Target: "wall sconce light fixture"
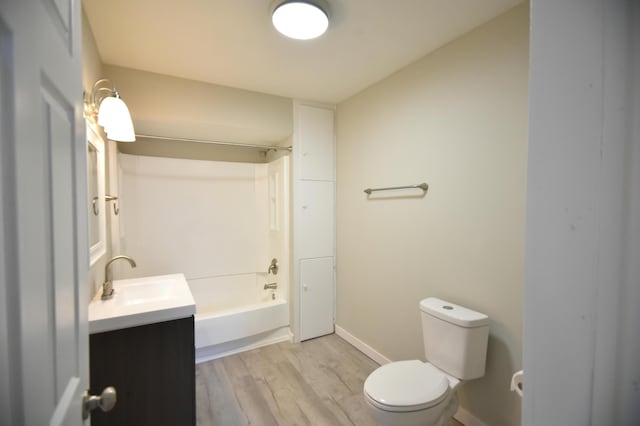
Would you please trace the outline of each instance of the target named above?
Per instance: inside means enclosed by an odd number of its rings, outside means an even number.
[[[135,133],[131,117],[128,108],[120,96],[112,82],[108,79],[101,79],[95,83],[90,94],[85,95],[85,116],[99,125],[103,127],[108,139],[123,142],[135,142]]]

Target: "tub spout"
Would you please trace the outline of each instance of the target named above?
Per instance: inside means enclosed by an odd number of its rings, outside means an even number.
[[[273,290],[277,289],[278,285],[278,284],[274,282],[275,283],[268,283],[264,285],[264,289],[266,290],[269,289],[273,289]]]

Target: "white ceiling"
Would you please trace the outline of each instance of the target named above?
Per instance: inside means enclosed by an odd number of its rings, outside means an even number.
[[[522,0],[330,0],[331,21],[328,32],[318,39],[309,41],[290,40],[276,32],[270,21],[270,0],[83,0],[83,5],[92,28],[103,63],[299,99],[336,103],[347,98],[516,5]]]

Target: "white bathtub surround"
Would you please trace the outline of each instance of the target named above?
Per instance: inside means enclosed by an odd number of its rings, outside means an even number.
[[[248,163],[233,163],[136,156],[119,154],[120,164],[123,172],[120,191],[121,249],[136,259],[139,267],[132,271],[121,270],[127,277],[183,272],[188,279],[256,272],[266,270],[267,264],[263,264],[267,254],[259,253],[266,247],[267,233],[262,219],[267,205],[266,182],[259,178],[265,165]]]
[[[222,312],[273,300],[272,294],[276,295],[276,299],[286,299],[281,288],[274,290],[265,290],[264,285],[267,281],[266,274],[259,274],[253,273],[202,278],[188,280],[189,286],[197,305],[197,313],[201,315],[211,313]],[[270,278],[271,282],[278,282],[278,279]]]
[[[119,276],[154,275],[178,271],[185,274],[196,305],[195,332],[197,359],[210,359],[220,354],[243,350],[267,343],[289,339],[289,245],[288,184],[289,168],[288,157],[283,157],[266,164],[236,163],[121,155],[122,178],[121,199],[121,248],[137,260],[138,268],[134,271],[125,270],[115,271]],[[278,275],[266,274],[272,258],[278,258],[279,270]],[[277,283],[277,290],[263,289],[266,283]]]

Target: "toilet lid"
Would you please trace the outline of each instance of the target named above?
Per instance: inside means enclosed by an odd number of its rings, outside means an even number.
[[[431,407],[442,401],[445,397],[449,388],[449,382],[445,374],[430,364],[416,360],[394,362],[382,366],[369,375],[364,384],[364,391],[370,401],[379,408],[389,411],[415,411]]]

